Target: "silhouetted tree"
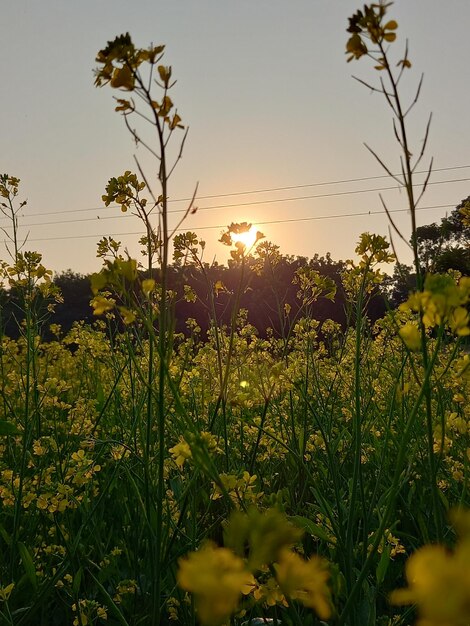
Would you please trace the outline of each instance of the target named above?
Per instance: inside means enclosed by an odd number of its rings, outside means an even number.
[[[444,272],[450,269],[457,269],[465,275],[470,275],[470,256],[469,252],[470,240],[470,228],[464,224],[462,209],[470,204],[470,195],[460,203],[450,214],[442,219],[440,224],[434,223],[418,227],[415,234],[419,255],[423,269],[427,272]]]
[[[416,289],[416,275],[412,266],[400,263],[396,263],[394,268],[393,275],[387,278],[383,286],[390,307],[395,308],[400,304],[408,299],[409,294]]]
[[[347,321],[341,275],[345,267],[343,262],[333,260],[330,255],[309,258],[281,254],[277,246],[270,245],[261,259],[247,258],[239,306],[247,311],[247,322],[257,328],[261,336],[265,336],[269,327],[278,336],[283,336],[289,323],[299,315],[310,315],[321,322],[327,319],[333,319],[344,327]],[[172,305],[175,319],[175,331],[187,333],[187,319],[194,318],[201,329],[203,338],[209,328],[214,315],[218,324],[230,325],[237,291],[240,287],[241,266],[232,261],[228,266],[204,264],[202,268],[195,265],[173,265],[168,268],[168,286],[176,294]],[[42,329],[43,337],[47,340],[53,338],[48,328],[51,323],[61,325],[62,333],[66,334],[77,320],[92,324],[95,319],[89,302],[93,296],[90,284],[90,277],[68,270],[54,277],[54,282],[61,290],[63,302],[56,305],[53,313],[47,313],[47,322]],[[321,297],[307,310],[300,311],[302,304],[296,295],[299,288],[293,281],[296,271],[303,267],[309,267],[330,278],[336,283],[337,291],[334,301]],[[21,308],[14,292],[2,290],[0,294],[1,317],[0,322],[4,333],[17,338],[22,317]],[[370,318],[373,322],[384,314],[386,307],[381,292],[377,290],[370,299],[367,309]],[[185,301],[184,294],[184,285],[189,285],[196,294],[196,302]],[[290,312],[286,321],[285,304]],[[158,283],[158,271],[153,276]]]
[[[90,323],[94,320],[90,304],[92,296],[89,277],[73,272],[70,268],[68,270],[54,277],[54,282],[60,289],[62,294],[63,302],[56,305],[55,311],[53,315],[53,322],[60,325],[64,333],[68,332],[75,321],[83,321]]]

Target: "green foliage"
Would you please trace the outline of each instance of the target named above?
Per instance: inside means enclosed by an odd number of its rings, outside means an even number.
[[[235,604],[248,615],[282,615],[293,610],[275,575],[263,568],[264,561],[302,569],[304,559],[318,553],[332,562],[330,590],[337,611],[344,607],[350,594],[347,571],[361,568],[369,553],[368,584],[378,590],[367,596],[381,616],[391,611],[383,599],[395,586],[407,555],[434,535],[429,507],[431,485],[424,452],[426,444],[425,409],[418,401],[423,386],[415,371],[420,365],[419,352],[410,360],[390,316],[376,327],[374,338],[363,328],[360,371],[362,497],[352,504],[350,491],[355,455],[353,423],[357,390],[354,329],[330,332],[341,343],[335,351],[328,336],[322,342],[307,319],[300,320],[285,351],[282,338],[263,340],[242,324],[232,336],[232,358],[226,381],[218,377],[218,359],[228,357],[230,332],[220,329],[218,345],[214,334],[198,345],[190,338],[180,341],[169,362],[170,382],[166,392],[170,410],[164,459],[165,488],[163,520],[166,536],[162,620],[175,610],[184,624],[190,619],[184,591],[173,588],[180,558],[208,539],[222,543],[258,573],[243,595],[238,588]],[[10,571],[15,503],[22,504],[18,540],[28,548],[36,574],[38,599],[26,612],[27,621],[39,606],[46,616],[57,611],[58,624],[73,620],[72,603],[98,621],[98,609],[106,611],[110,620],[119,610],[121,623],[147,619],[153,607],[147,529],[157,511],[152,503],[148,518],[144,500],[147,387],[145,375],[151,344],[142,337],[133,349],[124,334],[109,340],[101,330],[77,326],[68,335],[37,347],[34,384],[41,413],[41,429],[28,417],[34,408],[25,406],[27,355],[21,351],[22,341],[3,340],[1,364],[3,374],[2,403],[16,429],[3,435],[0,473],[1,521],[4,559],[0,575],[4,587],[16,581],[8,600],[11,612],[26,606],[31,582],[18,585],[26,567],[20,558]],[[437,350],[431,383],[438,392],[433,400],[433,433],[439,490],[449,506],[465,497],[468,466],[466,459],[470,363],[449,335],[447,348],[438,347],[438,339],[429,339],[430,347]],[[450,301],[454,288],[448,279],[427,284],[431,293]],[[345,552],[347,537],[345,519],[352,505],[355,517],[351,554]],[[221,390],[225,384],[226,420],[211,421]],[[396,476],[400,489],[383,531],[381,527]],[[282,554],[284,546],[304,555],[299,563]],[[304,621],[310,610],[296,601],[292,603]],[[282,511],[306,532],[303,536],[283,516]],[[23,468],[20,453],[26,445],[29,461]],[[406,472],[399,467],[401,450],[406,452]],[[404,319],[417,319],[411,311]],[[155,477],[149,483],[155,494]]]
[[[428,272],[444,272],[451,269],[457,270],[464,275],[470,275],[470,229],[465,222],[465,207],[469,200],[463,200],[450,214],[442,219],[440,224],[434,223],[417,228],[411,240],[416,242],[420,259],[423,267]]]

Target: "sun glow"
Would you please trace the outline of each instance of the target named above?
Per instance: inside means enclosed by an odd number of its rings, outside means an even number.
[[[230,233],[233,244],[239,242],[243,244],[247,250],[250,250],[256,242],[258,233],[257,229],[253,226],[251,226],[250,229],[244,232],[236,233],[232,232]]]

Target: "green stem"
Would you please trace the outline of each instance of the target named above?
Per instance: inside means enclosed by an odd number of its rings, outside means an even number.
[[[356,521],[357,517],[356,508],[356,503],[358,496],[361,468],[362,435],[361,425],[362,420],[361,399],[361,354],[362,338],[363,316],[363,299],[365,286],[369,269],[369,264],[367,264],[364,271],[357,299],[356,312],[355,352],[354,369],[354,401],[355,405],[353,415],[353,475],[351,481],[351,491],[349,507],[349,514],[347,523],[346,542],[346,552],[348,556],[347,561],[348,566],[346,574],[349,586],[351,587],[353,583],[353,566],[354,562],[353,531],[356,527]],[[353,624],[356,623],[356,612],[353,615]]]
[[[424,287],[424,278],[419,257],[418,246],[416,234],[417,229],[416,214],[416,202],[414,197],[413,178],[413,168],[411,164],[411,153],[408,140],[406,125],[397,82],[393,74],[382,41],[378,45],[385,61],[385,67],[393,92],[393,97],[396,107],[396,117],[398,121],[400,132],[400,143],[403,152],[404,168],[404,183],[407,193],[412,225],[412,243],[418,291],[422,291]],[[436,481],[433,445],[433,427],[432,394],[431,387],[428,380],[424,388],[426,416],[427,440],[427,453],[431,484],[433,515],[437,538],[442,540],[443,527],[439,504],[438,489]],[[426,333],[421,312],[420,317],[421,349],[424,370],[427,371],[429,358]]]
[[[385,530],[388,526],[392,511],[395,505],[396,498],[401,488],[400,480],[403,470],[406,457],[409,451],[408,445],[412,430],[415,425],[418,415],[418,411],[425,394],[425,383],[429,382],[439,351],[437,348],[434,352],[425,375],[424,381],[413,407],[401,438],[401,442],[395,466],[395,470],[392,482],[387,497],[387,504],[382,519],[376,532],[375,537],[368,556],[351,590],[348,598],[337,622],[337,626],[343,626],[346,622],[346,620],[364,581],[369,571]]]

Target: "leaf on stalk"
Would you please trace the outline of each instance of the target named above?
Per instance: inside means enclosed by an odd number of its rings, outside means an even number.
[[[26,575],[30,582],[35,592],[37,591],[37,578],[33,560],[31,555],[28,549],[22,542],[18,542],[17,544],[21,559]]]
[[[0,420],[0,436],[15,435],[21,434],[20,433],[20,432],[16,426],[12,423],[5,420]]]
[[[332,543],[331,539],[325,530],[311,520],[305,517],[301,516],[290,516],[289,518],[295,525],[299,527],[312,536],[317,538],[328,543]]]
[[[377,586],[380,586],[383,582],[390,563],[390,558],[391,548],[390,546],[386,546],[383,551],[376,570],[376,578]]]

